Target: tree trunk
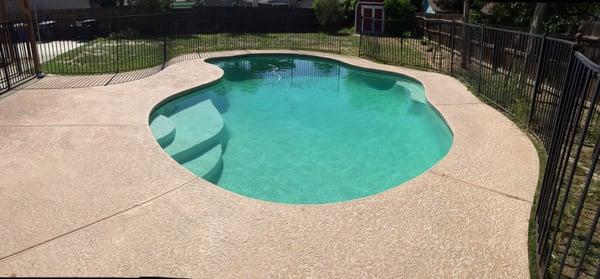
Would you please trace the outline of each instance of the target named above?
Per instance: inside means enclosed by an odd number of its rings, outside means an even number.
[[[34,25],[33,18],[31,12],[31,8],[29,5],[29,1],[25,0],[17,0],[17,4],[19,9],[23,16],[24,16],[27,28],[27,35],[30,47],[30,54],[32,59],[33,59],[35,71],[37,75],[41,74],[41,66],[38,54],[37,48],[37,44],[35,38]]]
[[[5,3],[4,2],[6,1],[0,1],[0,21],[7,20],[7,12]]]
[[[463,3],[463,21],[464,23],[468,23],[469,21],[469,15],[470,1],[468,0],[464,0]]]
[[[463,23],[468,23],[469,21],[469,12],[470,0],[464,0],[463,5],[463,22],[461,36],[462,34],[462,47],[461,62],[461,66],[462,70],[467,68],[469,54],[468,52],[469,38],[467,38],[467,26]]]
[[[544,28],[543,23],[545,15],[547,8],[547,3],[542,2],[538,2],[535,9],[531,25],[530,33],[540,34],[544,32]]]

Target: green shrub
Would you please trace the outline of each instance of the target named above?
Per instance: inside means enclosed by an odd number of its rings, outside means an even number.
[[[355,9],[357,4],[357,0],[342,0],[342,4],[341,2],[343,12],[345,17],[346,24],[353,26],[354,24],[355,13]]]
[[[410,0],[384,0],[384,7],[387,18],[398,19],[405,19],[412,18],[417,8],[412,4]]]
[[[315,11],[316,16],[319,24],[324,30],[328,31],[332,31],[336,30],[341,27],[344,17],[344,13],[339,1],[337,0],[315,0],[312,7]]]
[[[141,8],[142,9],[153,12],[163,12],[167,10],[171,4],[171,0],[130,0],[129,2],[131,7]]]

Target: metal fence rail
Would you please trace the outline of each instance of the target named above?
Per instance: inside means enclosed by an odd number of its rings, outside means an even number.
[[[548,149],[552,130],[552,126],[556,104],[566,76],[569,59],[573,54],[575,43],[570,41],[517,31],[446,20],[418,18],[410,21],[384,20],[385,32],[378,34],[361,34],[359,55],[382,62],[430,69],[450,74],[464,80],[474,88],[477,94],[513,116],[521,123],[530,127],[532,131]]]

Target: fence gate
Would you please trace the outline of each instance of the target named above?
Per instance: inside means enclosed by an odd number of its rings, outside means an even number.
[[[21,21],[0,21],[0,94],[4,93],[20,83],[34,77],[36,73],[32,57],[32,52],[27,37],[28,28],[26,23]]]

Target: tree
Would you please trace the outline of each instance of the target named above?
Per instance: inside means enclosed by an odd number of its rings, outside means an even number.
[[[564,34],[570,32],[574,32],[582,21],[589,20],[594,20],[598,21],[600,18],[600,3],[538,3],[522,3],[518,2],[512,3],[500,3],[489,2],[481,0],[474,0],[470,16],[474,22],[489,25],[516,27],[522,29],[528,29],[533,32],[560,33]],[[538,8],[539,4],[543,4],[545,8]],[[539,13],[544,12],[542,17]],[[538,12],[536,17],[536,8]]]
[[[353,25],[355,14],[355,9],[357,4],[357,0],[343,0],[341,4],[342,5],[342,9],[347,23],[352,23]]]
[[[172,0],[131,0],[130,3],[131,6],[139,7],[139,8],[153,12],[161,12],[166,10],[169,9],[170,5],[172,4]]]
[[[467,68],[468,60],[468,45],[466,27],[463,27],[462,30],[461,35],[463,39],[462,40],[462,53],[463,53],[461,57],[461,68],[465,69]],[[470,1],[468,0],[464,0],[463,5],[463,22],[468,24],[469,20],[469,13]]]
[[[115,0],[100,0],[99,2],[99,6],[102,7],[115,7],[117,5],[117,1]]]
[[[470,1],[468,0],[464,0],[463,3],[463,10],[462,8],[463,16],[463,21],[464,23],[468,23],[469,21],[469,17]]]
[[[539,34],[543,33],[544,29],[543,23],[545,14],[547,9],[547,3],[542,2],[538,2],[536,5],[531,24],[530,32],[532,33]]]
[[[37,45],[35,39],[35,35],[33,25],[34,27],[33,17],[31,12],[32,8],[30,2],[25,0],[17,0],[16,5],[18,10],[24,18],[26,23],[27,31],[28,44],[31,49],[31,54],[33,59],[35,71],[38,76],[42,73],[38,50],[37,49]],[[21,59],[16,59],[17,62]]]
[[[6,6],[4,2],[5,1],[0,1],[0,21],[2,21],[6,20],[7,16]]]
[[[590,20],[595,21],[600,21],[600,3],[549,3],[543,22],[543,27],[546,32],[551,33],[564,33],[573,32],[569,35],[574,35],[573,33],[577,31],[576,28],[578,26],[584,21]]]
[[[342,22],[343,18],[343,13],[342,8],[338,0],[315,0],[312,7],[315,11],[318,23],[327,31],[331,31],[335,30],[339,28]]]
[[[449,13],[460,13],[463,9],[463,0],[432,0],[435,4],[437,6],[441,9]]]
[[[397,19],[408,18],[413,16],[416,10],[416,7],[412,5],[411,0],[384,0],[384,5],[385,13],[388,18]]]
[[[534,3],[484,3],[486,2],[476,0],[473,4],[470,16],[473,22],[487,25],[502,26],[508,26],[525,28],[529,26],[535,5]]]

